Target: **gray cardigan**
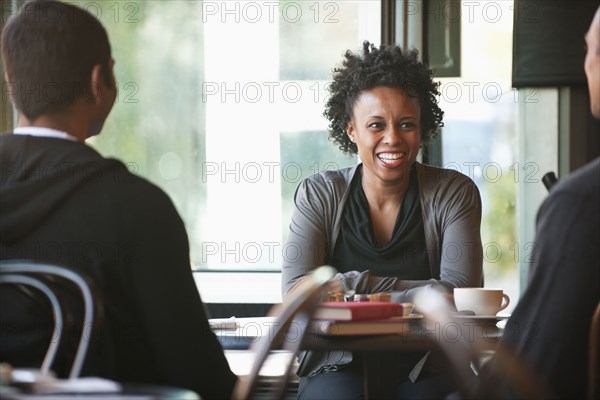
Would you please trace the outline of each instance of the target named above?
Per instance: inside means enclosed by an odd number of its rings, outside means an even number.
[[[480,234],[481,206],[479,191],[472,180],[457,171],[437,168],[418,163],[416,167],[429,261],[432,279],[414,281],[369,277],[368,291],[373,293],[376,286],[393,287],[395,301],[411,301],[415,288],[431,285],[451,291],[455,287],[480,286],[482,281],[482,247]],[[295,206],[291,222],[282,271],[282,287],[284,296],[307,272],[319,266],[330,263],[340,229],[343,210],[347,200],[351,181],[359,167],[358,166],[332,171],[323,171],[304,180],[297,189],[295,196]]]
[[[472,180],[457,171],[432,167],[416,162],[416,168],[428,255],[432,279],[426,280],[401,280],[397,278],[370,276],[369,271],[337,274],[346,289],[354,289],[359,293],[391,292],[393,301],[401,302],[411,301],[417,289],[426,286],[432,286],[450,292],[455,287],[481,286],[483,254],[480,234],[481,206],[479,191]],[[356,166],[333,171],[323,171],[304,180],[297,189],[295,196],[295,206],[291,222],[282,271],[282,289],[285,298],[306,273],[319,266],[331,263],[336,241],[340,230],[343,210],[347,200],[352,179],[358,170]],[[298,374],[302,376],[318,372],[324,367],[329,368],[352,361],[351,354],[347,352],[329,352],[328,356],[322,353],[309,352],[314,354],[309,363],[305,356]]]

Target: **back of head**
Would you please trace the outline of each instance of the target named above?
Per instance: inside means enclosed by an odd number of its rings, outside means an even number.
[[[600,7],[598,7],[585,38],[587,47],[587,52],[584,67],[586,74],[590,99],[591,112],[595,117],[600,119]]]
[[[16,109],[31,121],[42,115],[62,111],[88,92],[93,65],[102,64],[102,77],[107,85],[112,87],[113,80],[109,64],[111,57],[111,50],[106,32],[99,21],[90,13],[72,5],[50,0],[35,0],[26,2],[7,22],[2,34],[2,52],[8,89]]]

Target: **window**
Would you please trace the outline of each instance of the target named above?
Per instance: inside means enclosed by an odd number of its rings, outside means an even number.
[[[301,179],[323,169],[334,169],[354,164],[357,160],[345,156],[328,140],[327,122],[322,116],[331,69],[339,64],[346,49],[357,50],[364,39],[378,43],[380,35],[380,1],[361,1],[235,1],[231,2],[193,1],[145,2],[137,1],[87,2],[81,5],[99,17],[107,28],[112,45],[119,91],[118,101],[101,134],[90,143],[102,153],[124,160],[131,170],[146,177],[168,192],[185,222],[190,240],[192,261],[196,267],[205,269],[278,270],[283,257],[293,257],[295,249],[286,249],[285,244],[295,188]]]
[[[101,135],[87,142],[105,155],[122,159],[130,170],[148,178],[166,191],[173,200],[188,230],[193,266],[204,271],[278,271],[283,257],[294,257],[294,249],[285,247],[295,188],[303,178],[321,170],[353,165],[357,159],[344,156],[328,139],[327,122],[322,116],[331,69],[339,64],[346,49],[358,50],[364,39],[379,44],[381,33],[381,2],[373,0],[351,1],[141,1],[137,0],[87,1],[72,1],[98,17],[105,24],[112,44],[119,95]],[[442,136],[440,165],[457,169],[474,179],[481,191],[483,203],[483,232],[486,286],[504,287],[515,303],[518,296],[518,263],[524,261],[530,248],[516,240],[516,182],[535,167],[517,163],[517,103],[527,101],[510,87],[513,4],[509,1],[463,2],[459,9],[454,1],[434,2],[434,10],[423,10],[423,2],[398,2],[397,8],[408,16],[395,18],[398,25],[421,8],[415,27],[407,26],[405,42],[420,42],[421,18],[460,19],[461,78],[441,78],[440,105],[445,112],[445,126]],[[3,0],[3,14],[15,9],[18,2]],[[271,291],[279,292],[277,279],[265,277]],[[238,274],[237,289],[242,290],[248,274]]]
[[[525,262],[526,254],[531,252],[530,244],[518,242],[516,230],[516,194],[517,182],[526,174],[531,173],[535,165],[519,164],[516,151],[518,147],[517,124],[518,103],[527,99],[519,99],[519,93],[511,88],[513,1],[484,1],[480,2],[463,2],[461,9],[438,9],[448,18],[461,17],[461,78],[441,78],[440,106],[445,112],[445,126],[442,133],[442,162],[445,167],[458,170],[472,178],[478,186],[481,194],[483,207],[482,238],[484,249],[484,265],[485,287],[502,287],[512,300],[511,310],[519,298],[518,262]]]

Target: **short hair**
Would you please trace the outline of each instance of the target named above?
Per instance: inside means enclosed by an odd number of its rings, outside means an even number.
[[[326,104],[323,115],[330,121],[329,128],[329,138],[337,144],[340,150],[349,155],[357,154],[358,150],[356,144],[350,141],[346,133],[347,128],[352,118],[354,104],[361,93],[379,86],[397,88],[409,96],[417,98],[420,108],[421,141],[425,142],[436,135],[436,131],[443,126],[443,112],[438,105],[439,88],[440,83],[433,81],[432,72],[422,63],[418,61],[418,54],[417,50],[403,51],[399,46],[389,46],[383,45],[378,48],[367,41],[363,42],[362,55],[346,51],[342,67],[333,69],[333,81],[329,87],[330,96]]]
[[[111,57],[111,50],[106,31],[99,21],[87,11],[72,5],[50,0],[33,0],[25,3],[7,22],[2,33],[2,54],[9,92],[12,96],[15,108],[29,119],[33,120],[44,114],[62,111],[89,91],[91,73],[95,65],[101,64],[101,77],[108,87],[113,87],[114,81],[109,65]]]

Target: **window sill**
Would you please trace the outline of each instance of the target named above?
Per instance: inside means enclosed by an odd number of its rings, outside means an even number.
[[[215,271],[194,271],[193,275],[200,294],[204,303],[239,303],[244,304],[253,303],[272,304],[281,303],[281,274],[279,271],[271,272],[249,272]]]

